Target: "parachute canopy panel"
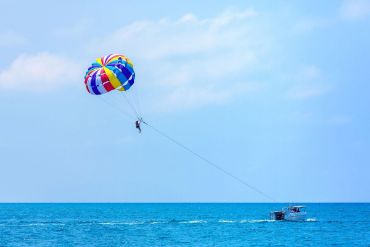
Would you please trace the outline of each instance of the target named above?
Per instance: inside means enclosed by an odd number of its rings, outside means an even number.
[[[97,58],[95,62],[89,67],[85,75],[85,80],[84,80],[87,90],[90,94],[99,95],[109,92],[115,89],[122,91],[127,91],[134,83],[135,77],[135,73],[133,68],[133,64],[131,60],[125,56],[120,54],[112,54],[99,58]]]

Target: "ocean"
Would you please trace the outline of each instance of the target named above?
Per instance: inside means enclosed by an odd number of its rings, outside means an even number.
[[[46,203],[34,204],[2,203],[0,207],[0,246],[229,246],[370,246],[370,203],[305,203],[309,218],[304,222],[282,222],[269,220],[269,211],[281,209],[285,204],[253,203],[104,203]]]

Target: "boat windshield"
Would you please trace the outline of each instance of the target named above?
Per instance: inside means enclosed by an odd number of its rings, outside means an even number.
[[[304,211],[304,207],[300,206],[293,206],[288,209],[292,212],[294,212],[296,213]]]

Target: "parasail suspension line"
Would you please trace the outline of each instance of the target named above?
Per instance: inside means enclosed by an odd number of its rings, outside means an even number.
[[[115,106],[117,105],[112,104],[101,97],[96,97],[100,100],[106,104],[119,111],[124,116],[127,118],[132,119],[130,118],[135,119],[136,117],[130,113],[123,110],[119,107]]]
[[[269,200],[271,200],[275,202],[277,202],[274,198],[268,195],[254,186],[253,186],[235,175],[229,172],[220,166],[214,163],[208,159],[196,152],[186,146],[173,138],[167,134],[153,126],[144,121],[141,122],[150,127],[156,132],[163,137],[180,147],[184,150],[190,153],[207,164],[218,170],[237,181],[241,184],[250,189],[256,192]]]
[[[138,120],[139,119],[142,117],[140,115],[134,106],[130,101],[126,95],[124,95],[126,94],[122,92],[121,95],[122,93],[126,101],[131,108],[135,114]]]
[[[149,127],[151,128],[158,134],[170,141],[189,153],[193,155],[205,163],[220,171],[221,172],[237,181],[244,186],[252,190],[261,195],[267,199],[273,201],[273,202],[277,202],[274,198],[265,193],[256,187],[248,183],[247,182],[228,171],[196,152],[191,149],[162,131],[150,124],[143,120],[143,118],[139,116],[137,112],[135,110],[137,120]],[[127,117],[128,117],[126,112],[119,108],[114,105],[111,104],[99,97],[102,101],[111,106],[120,112]],[[133,115],[129,114],[132,118],[136,118]]]

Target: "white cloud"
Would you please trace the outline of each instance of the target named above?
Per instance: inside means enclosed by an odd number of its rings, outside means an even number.
[[[221,104],[227,102],[231,100],[235,97],[258,91],[264,87],[260,83],[248,82],[242,83],[236,83],[229,89],[224,90],[220,90],[211,86],[207,87],[193,88],[191,93],[189,93],[189,89],[185,87],[179,87],[164,95],[164,97],[151,106],[156,108],[161,111],[170,111],[176,109],[185,109],[190,108],[197,107],[208,104]]]
[[[212,51],[216,49],[222,49],[240,43],[240,38],[245,38],[246,32],[244,25],[240,26],[232,26],[255,15],[254,10],[244,10],[246,11],[235,12],[227,11],[212,19],[199,19],[192,14],[186,14],[177,20],[172,20],[164,19],[157,21],[139,21],[123,27],[112,34],[102,39],[97,40],[93,46],[93,50],[99,49],[106,53],[115,50],[127,51],[139,59],[151,60],[160,59],[177,55],[183,55],[187,56]]]
[[[202,106],[207,104],[224,102],[233,96],[242,95],[251,91],[240,88],[250,88],[250,83],[240,83],[248,80],[245,76],[254,71],[261,64],[266,51],[269,47],[270,39],[262,38],[260,30],[250,23],[258,15],[253,9],[240,10],[230,9],[216,16],[202,19],[190,13],[186,14],[175,20],[163,19],[156,21],[141,21],[122,27],[111,34],[95,40],[90,46],[91,51],[103,53],[121,52],[132,58],[134,64],[141,65],[136,67],[138,79],[151,91],[155,98],[155,104],[163,104],[156,109],[171,109]]]
[[[341,14],[343,18],[351,20],[355,20],[364,18],[370,16],[370,1],[366,0],[346,0],[342,2],[341,10]]]
[[[52,89],[66,84],[75,83],[77,78],[81,77],[81,67],[77,64],[69,59],[45,52],[33,55],[25,54],[19,56],[12,62],[8,68],[0,71],[0,89],[15,90],[42,91]]]
[[[354,21],[354,20],[358,20],[366,18],[370,16],[370,0],[343,0],[339,3],[339,7],[335,16],[330,15],[322,16],[317,16],[313,17],[303,16],[299,19],[294,21],[293,27],[293,31],[300,33],[306,33],[322,29],[327,29],[335,25],[340,24],[340,20],[342,19]]]

